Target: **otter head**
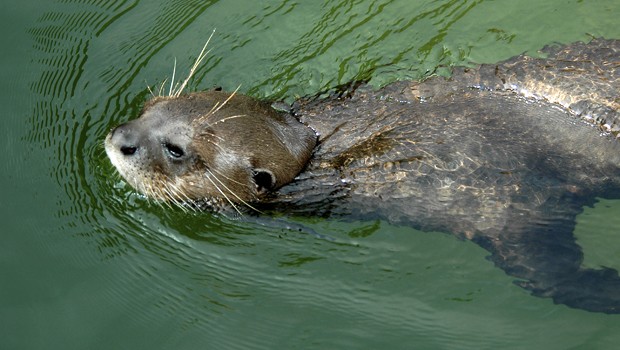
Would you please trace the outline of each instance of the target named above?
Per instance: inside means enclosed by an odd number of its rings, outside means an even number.
[[[107,135],[105,142],[106,153],[122,177],[133,187],[148,197],[180,204],[187,203],[201,203],[216,209],[227,204],[234,206],[259,200],[261,195],[290,182],[303,168],[309,159],[316,142],[316,134],[292,116],[278,113],[269,106],[250,97],[215,91],[211,91],[175,97],[158,97],[146,104],[139,118],[118,126]]]

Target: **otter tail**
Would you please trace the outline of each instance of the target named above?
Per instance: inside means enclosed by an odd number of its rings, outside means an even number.
[[[492,253],[489,258],[509,275],[519,278],[515,283],[532,292],[533,295],[552,298],[555,303],[589,311],[613,314],[620,313],[620,277],[617,271],[611,268],[591,269],[582,268],[583,254],[573,235],[576,215],[581,211],[581,205],[572,198],[564,198],[560,200],[551,200],[534,210],[519,209],[511,210],[511,216],[499,236],[480,235],[473,240]]]
[[[533,295],[553,298],[554,302],[558,304],[563,304],[573,308],[583,309],[594,312],[601,312],[611,314],[615,314],[620,313],[620,278],[616,269],[606,268],[596,269],[585,269],[579,270],[569,278],[560,281],[554,285],[541,288],[535,283],[529,282],[522,282],[517,284],[531,291]]]

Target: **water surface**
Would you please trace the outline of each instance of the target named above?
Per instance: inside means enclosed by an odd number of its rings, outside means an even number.
[[[216,27],[211,54],[190,85],[191,91],[220,86],[262,98],[293,100],[299,96],[312,95],[356,79],[368,79],[377,86],[401,79],[417,79],[433,74],[446,74],[450,66],[495,62],[526,51],[533,55],[546,44],[587,40],[595,35],[620,39],[620,7],[616,1],[325,1],[103,1],[73,0],[42,3],[30,0],[9,4],[0,16],[3,31],[0,75],[3,82],[0,170],[2,177],[1,209],[3,242],[0,246],[0,349],[145,349],[426,348],[529,348],[533,349],[614,348],[620,341],[618,316],[590,313],[552,304],[550,300],[533,297],[514,285],[511,278],[485,260],[486,252],[477,246],[440,233],[425,233],[380,222],[345,223],[315,219],[287,218],[333,238],[328,240],[309,235],[159,207],[143,199],[124,184],[107,160],[101,142],[112,126],[135,117],[149,94],[147,86],[155,87],[171,77],[175,57],[179,74],[183,75],[212,31]],[[605,200],[581,214],[576,232],[585,252],[585,265],[619,267],[620,201]]]

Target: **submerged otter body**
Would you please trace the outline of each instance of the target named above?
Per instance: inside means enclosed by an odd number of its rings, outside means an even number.
[[[597,197],[620,198],[620,145],[617,138],[620,127],[620,41],[597,39],[588,44],[579,43],[559,48],[545,48],[546,60],[520,56],[496,65],[483,65],[475,69],[455,69],[451,79],[435,77],[422,82],[398,82],[376,91],[365,85],[351,92],[351,96],[297,101],[293,111],[299,122],[290,115],[279,113],[247,97],[216,91],[172,98],[158,98],[146,105],[140,118],[114,129],[106,138],[106,151],[123,177],[133,186],[148,196],[180,203],[204,204],[215,209],[230,207],[329,217],[376,218],[425,230],[448,232],[474,241],[491,252],[491,259],[509,274],[522,280],[519,284],[540,296],[552,297],[555,302],[592,311],[620,314],[620,278],[614,269],[581,269],[582,253],[573,236],[576,216]]]

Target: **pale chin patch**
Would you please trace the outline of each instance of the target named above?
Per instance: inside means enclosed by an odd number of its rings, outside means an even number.
[[[121,153],[110,143],[111,134],[110,134],[106,137],[105,144],[105,150],[108,157],[113,166],[118,170],[120,174],[124,176],[122,173],[123,164],[122,155],[118,154]]]
[[[111,134],[108,134],[105,140],[105,150],[108,157],[113,166],[120,172],[120,168],[121,162],[120,155],[118,154],[118,150],[115,149],[111,143],[110,138],[111,140]]]
[[[120,152],[109,142],[110,136],[108,135],[105,141],[105,150],[108,157],[111,163],[124,180],[132,187],[140,192],[144,192],[139,189],[141,188],[134,177],[128,177],[127,174],[132,172],[127,169],[131,167]]]

